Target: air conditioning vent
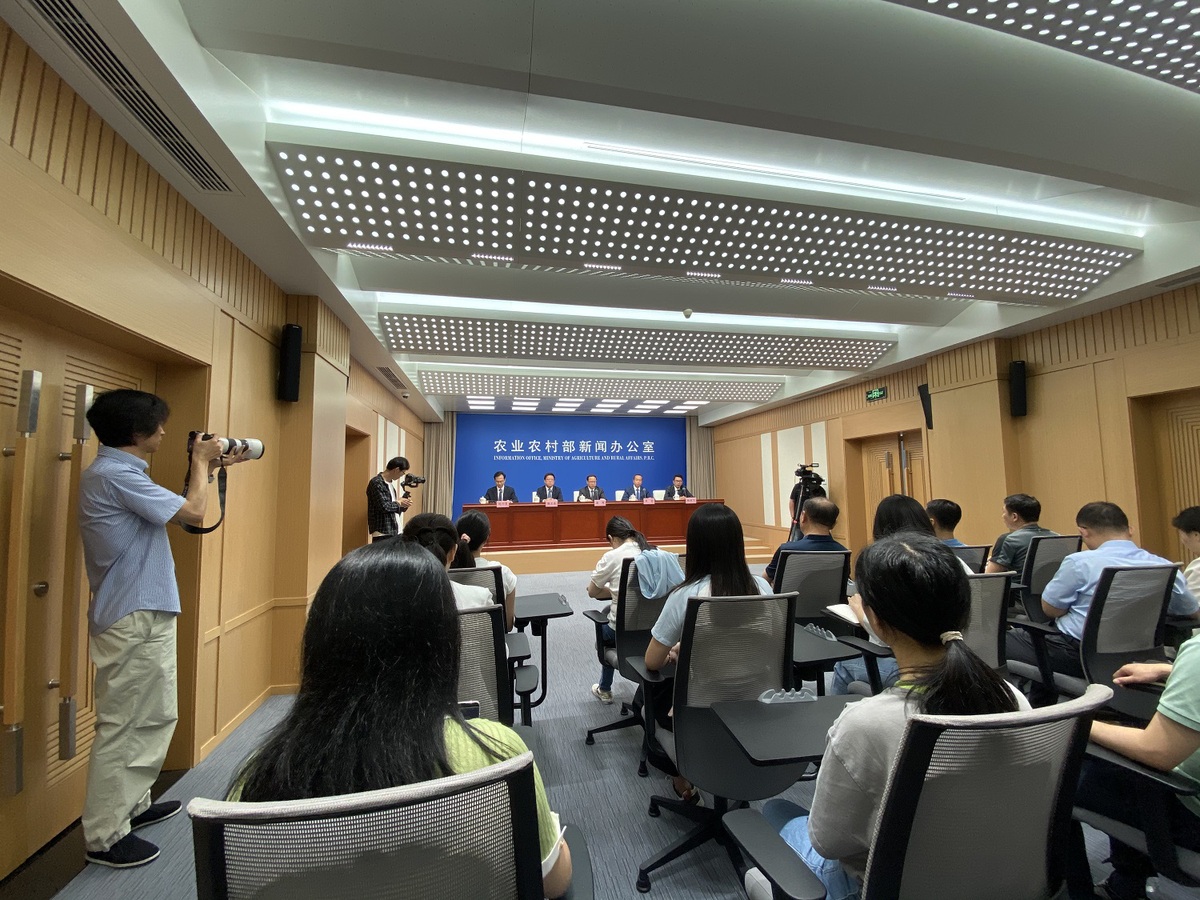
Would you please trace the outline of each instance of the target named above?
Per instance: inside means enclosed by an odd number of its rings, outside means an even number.
[[[379,372],[390,384],[399,389],[405,389],[407,386],[403,380],[397,376],[393,370],[388,367],[376,367]]]
[[[39,13],[44,21],[75,54],[80,62],[125,108],[129,113],[192,180],[200,190],[212,193],[231,193],[233,189],[132,74],[75,5],[68,0],[25,0],[32,12]]]
[[[1200,283],[1200,269],[1181,276],[1159,283],[1157,287],[1167,290],[1172,290],[1191,285],[1196,283]]]

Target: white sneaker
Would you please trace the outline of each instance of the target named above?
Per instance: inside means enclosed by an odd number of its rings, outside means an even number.
[[[598,683],[591,686],[591,693],[596,699],[605,704],[613,704],[613,694],[611,690],[602,690]]]

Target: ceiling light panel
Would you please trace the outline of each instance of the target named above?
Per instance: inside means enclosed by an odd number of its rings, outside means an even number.
[[[381,312],[378,321],[387,346],[392,352],[520,360],[529,359],[628,365],[696,365],[732,367],[862,369],[869,367],[894,345],[888,340],[857,338],[815,337],[799,335],[732,333],[484,319]]]
[[[365,254],[474,264],[565,267],[595,276],[643,275],[677,277],[699,284],[728,282],[832,288],[1054,304],[1078,298],[1139,253],[1126,247],[1043,235],[729,196],[422,159],[271,143],[271,156],[303,237],[312,246]]]
[[[782,387],[782,380],[720,380],[679,378],[669,379],[654,379],[520,375],[465,371],[424,370],[420,372],[421,391],[427,395],[457,396],[489,393],[499,396],[523,396],[537,394],[546,397],[564,396],[600,398],[617,394],[639,399],[629,401],[636,405],[645,400],[666,400],[676,405],[685,401],[762,403],[771,400]]]
[[[1189,0],[1004,0],[889,0],[894,3],[931,12],[1056,47],[1199,93],[1200,89],[1200,2]]]

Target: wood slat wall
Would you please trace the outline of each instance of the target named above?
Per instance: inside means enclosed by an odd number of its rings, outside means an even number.
[[[375,376],[374,370],[351,358],[349,368],[349,378],[348,393],[368,407],[416,437],[421,438],[424,434],[424,423],[406,406],[395,397]]]
[[[978,342],[934,356],[926,364],[930,392],[935,392],[951,387],[958,387],[995,380],[1005,373],[1008,361],[1008,342],[994,339]]]
[[[0,20],[0,138],[54,180],[75,193],[119,227],[205,287],[241,320],[276,343],[285,318],[285,297],[281,289],[138,154],[4,22]]]
[[[302,349],[318,353],[342,373],[348,375],[350,368],[350,338],[349,329],[320,298],[308,295],[288,295],[286,299],[286,312],[287,322],[302,325],[304,341]]]

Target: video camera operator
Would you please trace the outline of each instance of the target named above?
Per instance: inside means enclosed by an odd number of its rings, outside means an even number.
[[[96,728],[91,754],[82,823],[87,861],[116,868],[138,867],[158,857],[158,847],[130,832],[159,822],[180,812],[179,801],[151,803],[150,789],[158,775],[177,721],[176,618],[182,609],[166,527],[169,522],[202,526],[214,470],[243,461],[244,448],[221,457],[222,438],[215,435],[193,441],[190,457],[189,486],[186,497],[158,485],[148,477],[149,456],[160,448],[169,411],[166,401],[147,392],[123,389],[99,394],[86,416],[102,447],[80,481],[80,530],[92,598],[89,607],[90,655],[96,667],[95,690]]]
[[[805,500],[816,497],[821,498],[828,496],[823,486],[824,478],[812,470],[819,467],[818,463],[805,464],[801,463],[797,467],[794,474],[798,479],[794,487],[789,500],[789,513],[791,520],[791,528],[788,541],[800,540],[803,536],[799,522],[799,516]]]
[[[401,534],[400,517],[412,506],[411,491],[407,488],[415,488],[426,482],[426,477],[409,474],[410,463],[405,457],[399,456],[391,459],[384,470],[371,478],[366,489],[368,521],[372,542]]]

